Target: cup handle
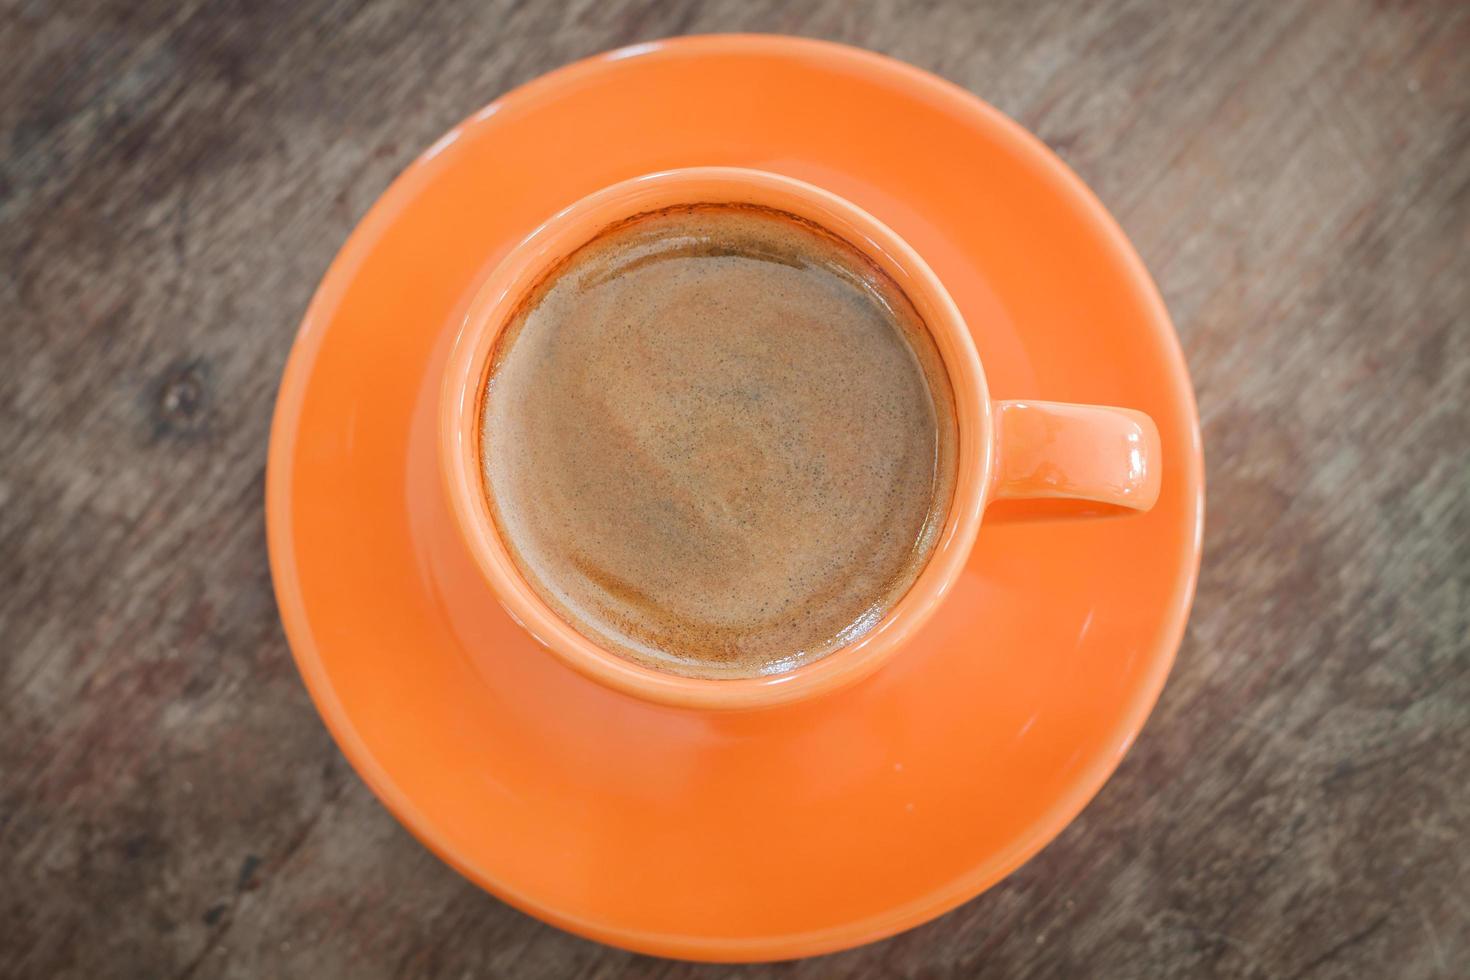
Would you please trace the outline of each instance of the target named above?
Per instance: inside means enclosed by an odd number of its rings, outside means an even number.
[[[1080,499],[1142,511],[1151,509],[1159,496],[1161,477],[1161,446],[1157,426],[1147,414],[1134,410],[1112,407],[1025,400],[994,402],[997,438],[992,499]]]

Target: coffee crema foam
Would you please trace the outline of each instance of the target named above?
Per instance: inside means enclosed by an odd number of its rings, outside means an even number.
[[[730,678],[783,672],[820,658],[871,630],[909,589],[933,551],[952,501],[957,454],[953,394],[942,360],[921,318],[897,285],[853,246],[801,218],[761,207],[723,204],[668,208],[616,224],[560,262],[528,293],[497,343],[486,384],[481,419],[481,460],[490,510],[516,565],[534,591],[586,638],[636,663],[691,677]]]

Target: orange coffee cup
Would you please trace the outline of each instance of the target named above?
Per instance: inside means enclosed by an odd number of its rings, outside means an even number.
[[[561,661],[594,681],[653,702],[700,709],[758,708],[818,696],[867,676],[900,650],[932,615],[967,562],[987,505],[997,500],[1051,498],[1089,501],[1114,508],[1146,511],[1158,500],[1161,470],[1159,431],[1149,416],[1131,409],[1026,400],[992,401],[970,330],[943,284],[919,255],[892,230],[856,205],[810,184],[768,172],[711,166],[667,171],[634,178],[593,193],[547,219],[502,260],[476,292],[446,365],[439,414],[439,461],[451,510],[469,553],[510,616]],[[928,326],[945,364],[954,393],[958,440],[957,477],[951,508],[933,554],[911,588],[870,631],[822,658],[782,674],[735,679],[690,678],[636,664],[584,637],[551,609],[522,578],[491,516],[481,464],[481,409],[495,343],[523,297],[553,265],[608,227],[634,215],[673,205],[743,202],[778,209],[815,222],[863,251],[903,289]]]

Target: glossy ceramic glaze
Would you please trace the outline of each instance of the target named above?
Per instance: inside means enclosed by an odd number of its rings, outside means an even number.
[[[1181,639],[1198,563],[1203,491],[1197,420],[1180,350],[1156,290],[1124,237],[1087,190],[1043,146],[986,105],[930,75],[873,55],[817,41],[719,36],[640,46],[571,66],[512,93],[450,132],[397,180],[349,238],[312,302],[284,375],[272,437],[267,489],[269,543],[280,611],[302,674],[328,726],[361,775],[414,834],[464,874],[523,910],[589,937],[655,954],[710,959],[770,959],[817,953],[876,939],[941,913],[997,881],[1050,840],[1102,785],[1144,723]],[[496,603],[449,515],[436,458],[438,405],[445,361],[476,284],[544,218],[599,188],[650,171],[701,165],[747,166],[806,179],[858,204],[908,240],[946,284],[969,325],[994,397],[1130,405],[1157,421],[1164,464],[1153,510],[1105,519],[1036,520],[1050,500],[993,504],[969,560],[929,622],[883,670],[828,696],[774,708],[722,713],[653,704],[595,683],[545,653]],[[1015,475],[1028,496],[1046,480],[1023,469]]]
[[[1079,498],[1147,511],[1157,498],[1161,468],[1159,439],[1153,422],[1140,412],[1093,406],[1008,402],[993,408],[969,328],[943,285],[914,249],[868,212],[807,182],[749,168],[695,167],[644,175],[601,189],[549,217],[501,262],[476,292],[448,359],[439,412],[440,460],[450,504],[468,550],[511,616],[572,668],[615,689],[669,705],[714,709],[767,707],[825,694],[864,677],[907,644],[925,624],[967,562],[984,507],[990,498]],[[486,381],[497,340],[523,299],[554,265],[607,228],[636,215],[674,206],[713,203],[755,204],[793,214],[830,230],[868,255],[910,298],[935,340],[954,390],[958,440],[957,479],[953,503],[933,554],[918,579],[887,616],[856,641],[815,662],[784,674],[733,680],[684,677],[638,665],[585,638],[553,611],[524,580],[491,518],[482,477],[480,423]],[[1005,419],[1005,439],[996,439],[995,416]]]

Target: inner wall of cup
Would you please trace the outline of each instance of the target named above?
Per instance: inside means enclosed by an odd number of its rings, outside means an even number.
[[[581,247],[622,226],[659,212],[682,207],[752,204],[813,226],[848,245],[867,260],[909,300],[934,345],[951,392],[949,410],[954,428],[956,473],[934,548],[905,593],[897,598],[884,617],[867,632],[822,657],[763,679],[807,672],[829,662],[848,649],[865,644],[905,614],[911,595],[935,573],[935,566],[957,524],[966,471],[975,465],[966,452],[967,422],[960,406],[965,390],[953,364],[956,354],[947,335],[933,327],[936,319],[951,320],[944,311],[935,309],[930,285],[920,282],[916,291],[913,275],[863,234],[853,235],[847,229],[861,231],[861,226],[823,207],[801,207],[811,203],[803,198],[770,200],[764,195],[706,195],[639,200],[636,208],[626,206],[593,225],[595,230],[567,237],[567,241],[547,242],[543,255],[554,254],[555,259],[529,261],[514,274],[514,289],[507,289],[506,300],[496,304],[495,326],[472,374],[476,387],[469,421],[473,435],[467,442],[480,500],[476,502],[482,521],[506,559],[523,601],[528,602],[604,655],[637,672],[699,683],[700,679],[638,664],[604,648],[597,640],[587,636],[548,605],[525,578],[493,515],[488,479],[482,463],[484,417],[489,380],[510,338],[507,330],[542,283],[557,274]],[[704,679],[703,683],[731,683],[739,677],[727,679]]]

